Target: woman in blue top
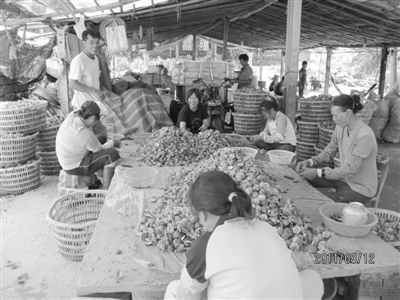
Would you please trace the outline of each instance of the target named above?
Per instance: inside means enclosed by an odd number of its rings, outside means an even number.
[[[209,125],[209,121],[208,120],[209,116],[207,110],[200,102],[201,98],[202,98],[201,94],[199,90],[195,88],[189,90],[188,94],[187,105],[182,108],[179,113],[178,120],[178,127],[183,129],[187,129],[195,134],[202,132],[208,129]]]

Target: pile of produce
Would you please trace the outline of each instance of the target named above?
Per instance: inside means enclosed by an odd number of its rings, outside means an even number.
[[[328,130],[330,130],[334,131],[336,126],[335,122],[329,121],[325,121],[320,123],[321,128]]]
[[[236,90],[236,92],[243,93],[263,93],[268,94],[270,93],[263,90],[264,89],[256,88],[250,88],[246,87],[241,89]]]
[[[303,100],[307,101],[331,101],[333,100],[333,96],[329,95],[314,95],[316,96],[313,96],[306,98],[300,100],[305,101]]]
[[[1,139],[11,139],[24,137],[24,134],[20,133],[7,133],[3,135],[2,134]]]
[[[302,245],[311,245],[312,251],[323,252],[326,248],[326,241],[330,236],[330,232],[323,228],[314,229],[310,225],[311,220],[303,215],[289,200],[283,197],[283,191],[280,186],[275,184],[275,178],[264,171],[263,167],[257,164],[252,158],[246,157],[240,153],[228,148],[217,150],[209,159],[170,175],[170,180],[163,196],[157,199],[156,208],[145,211],[140,228],[141,239],[148,245],[155,245],[162,251],[169,249],[170,251],[181,252],[188,250],[191,244],[202,232],[202,227],[190,212],[187,202],[187,194],[191,184],[200,173],[209,170],[220,170],[231,176],[252,199],[255,217],[273,225],[292,251],[298,251]]]
[[[34,109],[35,109],[34,106],[41,104],[43,104],[43,101],[41,100],[19,100],[17,101],[8,101],[0,102],[0,110],[14,109],[21,108],[28,108],[32,107]]]
[[[380,237],[385,241],[387,242],[391,242],[400,241],[400,222],[395,221],[391,218],[385,218],[379,217],[377,225],[373,228],[372,232]]]
[[[65,119],[65,117],[63,116],[56,115],[54,116],[53,116],[49,118],[47,118],[47,126],[49,127],[55,125],[61,124]]]
[[[141,146],[138,151],[139,156],[138,160],[146,163],[151,166],[156,166],[160,167],[164,165],[171,166],[183,166],[194,162],[198,162],[207,158],[219,148],[228,147],[230,146],[226,139],[217,131],[208,130],[199,134],[195,135],[184,129],[180,129],[173,127],[165,127],[152,134],[148,140],[143,144]]]

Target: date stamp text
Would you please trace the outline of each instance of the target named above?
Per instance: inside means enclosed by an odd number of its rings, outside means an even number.
[[[359,264],[363,263],[366,264],[375,264],[375,253],[314,253],[314,263],[317,264]]]

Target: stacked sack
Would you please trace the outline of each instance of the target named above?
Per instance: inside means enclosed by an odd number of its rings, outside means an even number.
[[[60,170],[63,170],[58,160],[55,149],[56,143],[56,138],[58,130],[64,120],[63,116],[57,115],[47,119],[47,123],[45,128],[39,132],[37,145],[38,155],[41,159],[41,163],[40,167],[42,175],[58,175]]]
[[[247,136],[257,135],[263,130],[266,122],[263,117],[258,113],[259,109],[259,106],[262,101],[271,99],[270,94],[266,92],[261,89],[247,88],[243,88],[232,93],[232,95],[234,106],[234,113],[232,113],[234,122],[234,131],[239,134]]]
[[[302,161],[310,158],[316,154],[315,148],[318,144],[320,139],[319,134],[319,124],[322,122],[327,122],[332,121],[332,115],[330,112],[330,106],[333,99],[331,95],[318,95],[299,100],[301,116],[301,121],[298,121],[299,129],[299,138],[296,146],[297,158]],[[328,163],[328,167],[334,164],[332,163]]]
[[[40,184],[40,163],[41,159],[37,155],[36,151],[38,131],[46,126],[46,116],[47,102],[42,100],[34,99],[24,100],[0,102],[0,191],[1,195],[18,194],[37,188]]]

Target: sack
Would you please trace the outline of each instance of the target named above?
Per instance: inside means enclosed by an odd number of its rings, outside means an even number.
[[[362,121],[368,125],[372,117],[374,112],[376,111],[377,107],[373,101],[363,98],[362,102],[363,108],[357,115]]]
[[[377,107],[374,113],[373,112],[373,117],[386,118],[388,118],[390,113],[390,101],[384,100],[380,100],[382,101],[375,101],[375,104]]]
[[[373,131],[374,133],[376,138],[380,140],[381,138],[382,140],[382,133],[388,122],[389,118],[384,118],[372,116],[371,121],[370,119],[369,125]]]
[[[383,139],[389,142],[395,143],[399,143],[400,141],[400,97],[399,99],[398,96],[396,101],[393,100],[393,105],[390,112],[389,122],[383,131],[382,135]]]
[[[114,19],[114,22],[112,26],[108,27],[106,27],[107,47],[109,53],[115,53],[127,51],[129,47],[126,32],[125,25],[122,25],[118,26]]]
[[[63,64],[56,50],[54,48],[53,50],[53,54],[51,58],[46,59],[46,72],[57,79],[62,75],[64,68]]]

